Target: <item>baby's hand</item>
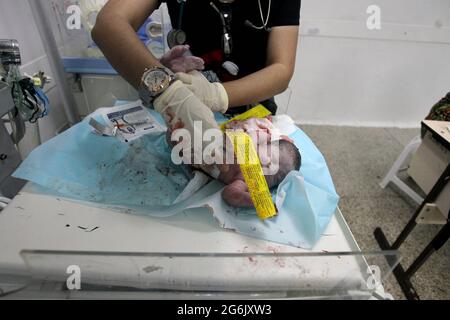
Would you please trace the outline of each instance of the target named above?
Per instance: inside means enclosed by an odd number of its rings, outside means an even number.
[[[161,58],[160,61],[165,67],[169,68],[172,72],[177,73],[181,72],[188,73],[194,70],[204,70],[204,62],[201,58],[185,54],[189,51],[189,45],[180,45],[174,47]]]
[[[244,181],[240,180],[235,180],[234,182],[226,186],[223,191],[222,196],[226,203],[231,206],[236,207],[255,207],[251,199],[249,191],[247,186]]]

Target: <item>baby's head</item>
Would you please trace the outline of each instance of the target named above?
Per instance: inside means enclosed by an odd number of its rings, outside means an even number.
[[[259,155],[263,169],[269,188],[273,187],[281,183],[290,172],[295,170],[298,171],[301,165],[301,155],[294,143],[286,139],[283,139],[271,142],[267,152],[258,150]],[[266,155],[270,155],[269,159]]]

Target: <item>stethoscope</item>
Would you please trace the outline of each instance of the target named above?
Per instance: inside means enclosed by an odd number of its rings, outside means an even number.
[[[220,10],[211,0],[210,4],[213,9],[219,14],[223,29],[222,44],[222,48],[225,55],[227,58],[231,55],[233,48],[233,43],[231,35],[231,31],[232,11],[229,5],[235,1],[233,0],[219,0],[223,5]],[[172,48],[177,45],[184,45],[187,39],[186,33],[182,29],[182,22],[184,11],[184,7],[187,1],[188,0],[177,0],[180,5],[178,24],[177,28],[170,31],[167,38],[169,48]],[[245,21],[245,25],[257,30],[264,30],[269,33],[271,30],[268,25],[271,9],[271,0],[269,0],[267,15],[265,19],[264,18],[261,2],[261,0],[258,0],[258,4],[261,18],[262,26],[256,26],[248,20]]]

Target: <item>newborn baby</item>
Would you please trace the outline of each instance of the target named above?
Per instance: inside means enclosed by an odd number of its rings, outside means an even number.
[[[298,149],[288,137],[277,134],[276,130],[273,126],[271,120],[271,116],[263,119],[252,118],[242,121],[235,121],[231,122],[226,125],[226,130],[242,130],[250,136],[257,151],[269,189],[281,183],[288,173],[294,170],[299,170],[301,163],[301,157]],[[230,205],[236,207],[254,207],[247,185],[244,180],[239,164],[235,164],[228,167],[227,170],[222,170],[218,179],[227,185],[224,189],[222,195],[223,199]],[[262,148],[260,146],[268,146]]]
[[[301,163],[301,157],[298,149],[288,137],[278,134],[271,121],[271,116],[262,119],[258,118],[254,118],[229,122],[225,127],[227,131],[245,131],[251,138],[254,146],[256,150],[269,188],[274,187],[281,183],[288,173],[294,170],[299,170]],[[232,153],[232,164],[218,164],[208,165],[204,164],[190,165],[193,167],[201,170],[224,183],[228,185],[223,190],[222,196],[226,203],[235,207],[254,207],[253,203],[251,199],[250,194],[233,150],[231,142],[225,143],[224,158],[226,157],[226,153]],[[171,139],[172,131],[180,128],[178,127],[168,129],[167,138],[170,144],[177,145]],[[223,161],[220,163],[227,163]]]
[[[172,105],[166,105],[163,100],[159,111],[163,116],[168,126],[167,138],[169,143],[173,146],[183,142],[172,138],[175,130],[187,128],[191,136],[195,137],[192,120],[202,118],[203,124],[210,128],[217,129],[219,136],[223,136],[224,146],[223,154],[218,156],[222,161],[218,164],[205,164],[202,158],[201,164],[192,164],[192,167],[203,171],[226,184],[222,194],[223,198],[229,205],[237,207],[254,207],[249,191],[243,177],[240,166],[237,162],[231,143],[226,135],[220,131],[213,115],[214,106],[200,103],[185,106],[180,105],[175,110]],[[299,151],[290,139],[277,133],[270,116],[262,119],[252,118],[228,123],[225,128],[230,131],[244,131],[251,137],[259,158],[269,188],[276,187],[292,170],[299,170],[301,163],[301,157]],[[189,72],[194,69],[203,69],[203,60],[185,54],[190,48],[186,46],[177,46],[164,56],[161,62],[175,72]],[[205,149],[205,143],[202,150],[191,150],[190,163],[195,163],[191,158],[194,154],[199,155]],[[222,164],[229,158],[234,159],[231,164]],[[203,77],[200,72],[194,73],[195,77]],[[198,131],[202,137],[202,132]]]

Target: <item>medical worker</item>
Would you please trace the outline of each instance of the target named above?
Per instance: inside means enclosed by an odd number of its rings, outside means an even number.
[[[171,114],[186,121],[203,120],[204,129],[217,126],[210,112],[205,112],[206,108],[212,111],[231,114],[244,112],[250,105],[262,103],[275,114],[276,105],[272,97],[283,92],[288,86],[294,71],[299,28],[300,0],[166,0],[173,28],[167,39],[170,47],[185,45],[192,55],[201,59],[204,73],[175,74],[159,60],[154,57],[137,36],[136,32],[152,12],[160,6],[162,1],[152,0],[109,0],[98,15],[92,37],[114,68],[130,83],[138,89],[141,99],[166,116]]]

